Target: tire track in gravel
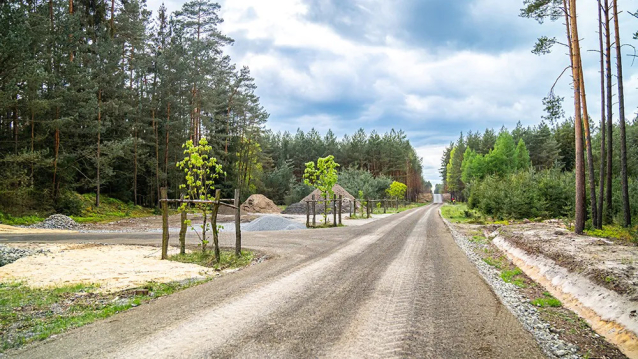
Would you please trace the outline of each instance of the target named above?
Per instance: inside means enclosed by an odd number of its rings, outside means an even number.
[[[428,217],[433,207],[429,207],[409,235],[399,255],[395,257],[378,282],[370,298],[360,309],[356,318],[327,356],[332,357],[350,357],[354,358],[367,357],[387,358],[411,356],[403,344],[408,339],[409,331],[417,302],[417,286],[425,240],[424,236],[427,231]]]
[[[426,358],[540,358],[544,357],[537,343],[500,301],[480,275],[475,267],[456,244],[438,216],[438,206],[428,213],[428,230],[423,236],[424,245],[419,272],[416,276],[415,308],[402,349],[403,356]]]
[[[119,348],[106,358],[145,358],[158,357],[165,358],[198,357],[208,357],[207,353],[223,347],[226,343],[238,348],[237,339],[253,329],[268,325],[268,318],[288,308],[297,305],[310,294],[325,285],[325,278],[335,278],[347,267],[353,272],[367,273],[358,269],[362,263],[353,259],[364,254],[389,233],[393,233],[412,222],[412,217],[423,211],[417,210],[406,214],[394,221],[384,225],[372,232],[358,237],[320,258],[268,284],[261,286],[256,290],[234,300],[209,309],[204,309],[194,316],[169,326],[158,332]],[[342,296],[348,297],[350,293],[346,290],[350,286],[346,284],[342,289]],[[378,246],[375,256],[381,255],[386,248]],[[339,291],[335,292],[325,291],[333,296],[339,296]],[[251,352],[251,356],[262,356],[261,352]],[[281,337],[280,343],[272,343],[275,347],[286,341]],[[332,277],[324,277],[328,273]]]

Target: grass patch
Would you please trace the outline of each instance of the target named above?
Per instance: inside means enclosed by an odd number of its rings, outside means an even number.
[[[522,276],[521,276],[523,272],[520,268],[516,268],[512,270],[503,270],[500,275],[503,280],[507,283],[511,283],[521,288],[527,287],[526,286],[526,284]]]
[[[638,227],[629,228],[625,228],[621,226],[617,225],[604,225],[602,229],[594,229],[586,230],[585,233],[590,236],[602,238],[614,239],[624,241],[635,243],[638,243]]]
[[[461,203],[453,205],[451,204],[444,205],[441,209],[441,214],[452,223],[463,223],[480,224],[484,224],[485,222],[481,214],[473,210],[469,210],[466,204]]]
[[[502,256],[494,258],[495,257],[489,256],[483,259],[485,263],[498,269],[501,269],[506,268],[507,264],[507,260]]]
[[[97,292],[98,286],[81,284],[51,288],[31,288],[19,282],[9,283],[0,283],[0,353],[12,348],[16,348],[31,342],[45,339],[52,335],[60,333],[72,328],[79,327],[113,315],[149,301],[153,298],[171,294],[189,287],[200,284],[210,279],[204,279],[195,281],[166,283],[148,283],[144,288],[149,291],[129,291],[105,294]]]
[[[19,282],[9,283],[0,283],[0,353],[12,348],[17,348],[31,342],[42,340],[72,328],[79,327],[110,316],[147,302],[155,298],[168,295],[210,281],[211,278],[164,283],[150,282],[138,289],[114,293],[99,293],[99,286],[83,284],[50,288],[31,288]],[[250,264],[254,257],[254,252],[242,251],[242,257],[236,258],[233,251],[222,251],[221,264],[214,263],[214,255],[210,252],[195,252],[184,255],[172,256],[168,259],[181,262],[197,264],[218,269],[240,268]]]
[[[132,202],[126,203],[117,199],[101,196],[100,206],[95,208],[95,194],[85,194],[80,196],[82,203],[82,214],[78,216],[71,216],[76,222],[81,223],[109,222],[125,218],[135,218],[146,217],[158,214],[155,209],[136,206]]]
[[[543,292],[543,297],[539,298],[537,298],[531,301],[531,304],[538,307],[561,307],[562,303],[548,292]]]
[[[16,226],[21,225],[25,226],[30,225],[41,222],[45,219],[37,215],[31,215],[16,217],[6,214],[0,212],[0,223],[3,224]]]
[[[205,267],[209,267],[218,270],[238,268],[243,267],[251,263],[254,257],[254,253],[250,251],[241,251],[242,255],[240,257],[236,257],[234,251],[221,251],[220,264],[215,261],[214,251],[208,251],[204,252],[198,251],[193,252],[184,254],[179,254],[171,256],[167,259],[179,262],[197,264]]]

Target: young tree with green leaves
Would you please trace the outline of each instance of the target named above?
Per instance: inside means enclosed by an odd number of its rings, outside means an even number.
[[[181,184],[180,188],[185,192],[184,197],[185,200],[204,201],[210,201],[214,200],[215,181],[221,175],[225,174],[222,169],[216,158],[209,156],[212,148],[206,139],[201,138],[198,145],[194,145],[192,141],[188,140],[183,146],[185,156],[183,160],[177,163],[177,167],[185,172],[185,183]],[[207,230],[209,226],[207,219],[212,207],[209,203],[197,203],[193,206],[202,213],[203,217],[202,232],[201,236],[195,231],[199,237],[202,248],[202,252],[206,252],[206,247],[209,242],[207,238]],[[219,245],[215,239],[215,256],[218,263],[220,259],[219,254]],[[187,202],[183,202],[180,208],[181,211],[185,211],[191,208]],[[214,232],[214,238],[217,239],[217,235],[218,228],[211,228]],[[189,219],[187,224],[195,230]]]
[[[306,168],[304,172],[304,183],[315,187],[321,192],[325,200],[324,223],[328,223],[327,214],[327,204],[334,194],[333,190],[333,186],[337,183],[338,179],[337,169],[340,165],[334,161],[334,155],[329,155],[329,156],[318,159],[316,166],[314,162],[306,162]]]
[[[404,184],[400,182],[394,181],[394,183],[393,181],[387,190],[386,188],[386,193],[391,197],[395,198],[397,200],[404,198],[407,190],[407,185]]]

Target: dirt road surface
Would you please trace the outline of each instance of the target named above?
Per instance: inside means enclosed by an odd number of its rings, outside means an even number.
[[[438,215],[438,206],[431,205],[382,219],[364,226],[317,230],[245,233],[244,242],[247,247],[273,254],[268,261],[112,317],[8,354],[20,358],[165,358],[274,357],[278,358],[343,357],[498,358],[542,358],[541,351],[532,337],[500,302],[454,242]],[[16,236],[0,236],[0,241],[49,240],[145,243],[157,242],[157,236],[124,234],[118,237],[113,234],[70,237]],[[233,238],[229,235],[221,238],[224,244],[231,245]]]

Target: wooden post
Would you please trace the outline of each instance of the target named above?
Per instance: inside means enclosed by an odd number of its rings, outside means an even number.
[[[398,214],[399,210],[399,200],[397,197],[396,202],[396,211]]]
[[[162,212],[162,231],[163,229],[162,238],[162,244],[161,259],[163,260],[168,258],[167,254],[169,241],[168,213],[168,202],[166,201],[167,197],[167,187],[162,187],[160,193],[162,200],[161,206]]]
[[[185,244],[186,240],[185,240],[187,228],[186,223],[187,218],[187,214],[186,210],[182,210],[184,211],[181,211],[180,226],[179,238],[180,244],[180,254],[185,254]]]
[[[369,197],[366,201],[366,206],[367,218],[370,218],[370,202]]]
[[[333,226],[335,227],[338,225],[337,220],[337,195],[335,194],[333,194],[333,215]]]
[[[316,206],[315,195],[312,195],[312,206],[313,218],[312,223],[313,227],[316,227]]]
[[[219,206],[221,190],[217,189],[215,192],[215,202],[213,209],[211,221],[213,232],[214,250],[216,262],[219,263],[221,258],[220,255],[219,244],[217,224],[217,216],[220,204]]]
[[[240,189],[235,189],[234,205],[237,207],[235,213],[235,234],[236,238],[235,249],[235,255],[240,258],[241,255],[241,225],[240,227],[241,221],[241,214],[240,193]]]
[[[338,210],[338,215],[339,225],[342,225],[342,210],[343,196],[341,195],[339,195]]]
[[[360,204],[361,218],[365,217],[364,216],[364,205],[363,200],[360,200]]]
[[[349,201],[349,208],[350,212],[349,217],[352,218],[353,210],[353,209],[355,206],[354,202],[355,204],[356,198],[355,201]]]
[[[306,227],[309,228],[310,226],[310,202],[308,201],[306,201],[306,217],[307,215],[306,223]]]
[[[387,212],[387,200],[385,199],[383,199],[384,213],[385,215]]]

